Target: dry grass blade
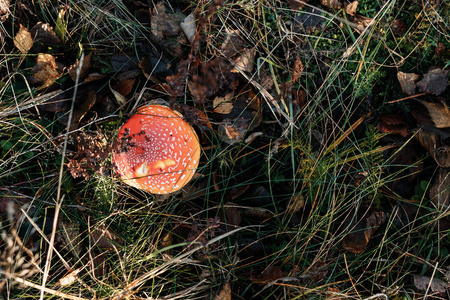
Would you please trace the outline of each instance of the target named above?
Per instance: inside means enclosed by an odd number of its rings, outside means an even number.
[[[41,300],[44,298],[44,294],[46,289],[46,282],[50,271],[51,263],[53,252],[58,221],[59,211],[60,213],[61,204],[64,198],[64,195],[63,195],[60,202],[56,203],[55,209],[55,213],[53,221],[53,226],[51,236],[49,243],[50,246],[47,255],[42,282],[41,289],[40,298]]]
[[[188,258],[192,255],[205,247],[201,245],[194,248],[170,260],[137,278],[121,291],[112,297],[113,300],[118,300],[124,298],[133,293],[133,290],[137,288],[148,280],[164,273],[172,266],[182,264],[189,264],[191,260]],[[234,234],[235,233],[247,229],[261,227],[263,226],[253,225],[255,226],[248,226],[235,229],[217,237],[210,240],[207,245],[210,245],[215,243],[222,239]],[[162,249],[158,252],[163,252],[168,249]],[[168,248],[172,248],[175,246],[171,246]],[[156,255],[156,253],[152,255]]]
[[[0,274],[3,274],[6,278],[11,279],[12,279],[17,282],[26,286],[31,287],[56,296],[60,297],[64,299],[77,300],[88,300],[88,298],[85,298],[71,295],[55,290],[35,284],[29,281],[28,281],[16,276],[0,270]]]

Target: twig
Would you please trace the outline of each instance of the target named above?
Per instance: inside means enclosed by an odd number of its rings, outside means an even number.
[[[400,99],[394,100],[387,102],[389,104],[400,102],[405,100],[421,96],[428,94],[426,93],[423,93],[419,94],[406,97]]]

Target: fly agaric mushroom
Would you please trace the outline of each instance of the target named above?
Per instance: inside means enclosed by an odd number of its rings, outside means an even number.
[[[149,105],[139,109],[119,130],[118,139],[119,146],[113,156],[114,161],[121,178],[125,183],[145,191],[156,194],[166,194],[174,192],[180,189],[189,182],[198,167],[201,149],[197,135],[193,129],[183,118],[181,114],[165,106],[159,105]]]

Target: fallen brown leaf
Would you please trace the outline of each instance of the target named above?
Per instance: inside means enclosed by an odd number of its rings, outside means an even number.
[[[18,25],[20,26],[19,30],[15,36],[14,39],[14,44],[19,50],[21,52],[24,54],[28,53],[28,52],[31,48],[33,45],[33,40],[31,34],[26,27],[25,28],[22,24]]]
[[[167,13],[165,6],[164,1],[159,1],[151,11],[151,28],[152,32],[158,40],[162,40],[168,36],[177,36],[181,29],[180,25],[183,21],[186,16],[179,14]]]
[[[423,92],[430,93],[435,95],[439,95],[443,93],[447,87],[448,81],[448,76],[449,70],[444,70],[440,68],[435,68],[426,73],[421,81],[417,82],[417,85],[419,92]]]
[[[238,53],[241,53],[244,47],[245,43],[240,37],[240,33],[239,30],[231,30],[227,29],[225,38],[221,46],[221,49],[223,54],[226,58],[230,58],[234,56]]]
[[[392,30],[395,36],[399,37],[404,35],[408,29],[405,23],[402,21],[398,19],[395,19],[391,27]]]
[[[255,65],[255,61],[256,49],[245,49],[237,58],[233,59],[234,65],[234,67],[229,71],[236,73],[245,72],[249,73],[253,72],[253,70]]]
[[[246,133],[247,133],[249,124],[248,120],[244,119],[231,120],[227,118],[223,122],[219,123],[219,129],[218,133],[221,140],[229,144],[233,144],[235,143],[242,142]]]
[[[10,4],[10,0],[0,0],[0,21],[3,22],[9,17],[10,12],[9,8]]]
[[[109,267],[107,263],[107,260],[104,255],[100,254],[96,256],[91,261],[91,267],[94,271],[94,275],[97,277],[101,277],[100,278],[107,275],[109,271]]]
[[[305,6],[304,2],[308,2],[308,0],[301,1],[295,0],[288,0],[288,3],[291,10],[299,10],[301,8],[305,7]]]
[[[79,123],[83,118],[86,114],[88,112],[89,112],[97,100],[96,92],[93,88],[89,88],[87,92],[87,95],[86,99],[75,107],[72,114],[72,118],[70,126],[70,130],[73,130],[77,128]],[[59,122],[67,126],[67,122],[69,121],[68,114],[63,114],[65,115],[60,114]]]
[[[295,194],[297,195],[292,196],[287,206],[286,212],[289,214],[293,214],[299,211],[304,207],[305,203],[305,201],[303,196],[301,193]]]
[[[407,124],[403,121],[401,117],[397,115],[390,114],[388,115],[383,115],[380,119],[377,125],[378,130],[383,133],[398,134],[399,134],[404,137],[408,136],[410,133],[410,131]]]
[[[437,46],[436,47],[436,51],[435,49],[436,56],[438,56],[439,57],[444,55],[446,51],[445,44],[443,42],[439,42]]]
[[[237,227],[241,222],[241,217],[239,209],[235,207],[228,207],[225,209],[223,221],[226,226],[227,230],[230,231],[236,229]]]
[[[187,38],[183,32],[180,25],[186,17],[183,13],[171,13],[167,12],[165,6],[164,1],[161,1],[155,5],[151,11],[151,31],[155,38],[165,50],[170,51],[172,56],[181,56],[182,54],[181,44],[188,44],[189,42]],[[174,38],[167,38],[172,37]]]
[[[445,168],[450,167],[450,147],[442,144],[441,137],[436,133],[423,130],[419,130],[415,135],[416,138],[420,143],[428,152],[434,159],[439,166]]]
[[[190,92],[195,99],[198,103],[204,103],[206,100],[208,92],[208,87],[205,85],[197,81],[188,81],[188,87]],[[194,80],[196,77],[197,76],[194,76]]]
[[[110,89],[115,99],[119,105],[125,105],[127,101],[125,97],[120,93],[115,90],[110,86]]]
[[[356,14],[358,3],[359,5],[358,1],[354,1],[350,3],[345,5],[345,11],[347,14],[351,16],[355,16]]]
[[[414,73],[405,73],[400,71],[398,72],[397,73],[397,77],[403,92],[404,93],[410,96],[415,94],[415,93],[417,82],[420,78],[420,76]]]
[[[363,29],[367,27],[372,23],[373,19],[362,15],[356,15],[354,18],[354,23],[358,25],[361,28],[359,29]]]
[[[373,211],[372,213],[363,219],[358,221],[352,232],[348,234],[343,238],[342,242],[342,246],[344,249],[353,253],[362,253],[367,247],[373,235],[378,229],[388,218],[390,214],[380,211]]]
[[[282,277],[283,277],[283,273],[280,267],[271,265],[261,273],[257,273],[251,272],[249,277],[250,281],[254,282],[260,285],[268,284],[269,283]]]
[[[50,86],[60,75],[57,70],[57,67],[55,59],[52,55],[48,54],[39,54],[36,59],[37,63],[31,70],[33,74],[29,80],[33,83],[41,83],[41,89]]]
[[[425,276],[415,275],[413,275],[415,288],[416,287],[419,291],[423,292],[427,291],[429,287],[431,292],[446,294],[447,290],[450,288],[450,284],[447,282],[438,278],[433,278]]]
[[[298,56],[295,60],[293,74],[292,72],[292,77],[291,81],[294,82],[296,82],[300,77],[303,71],[304,66],[300,58]]]
[[[450,204],[450,173],[448,169],[443,168],[439,168],[434,178],[433,183],[430,189],[429,194],[430,199],[436,206],[437,210],[445,210]]]
[[[228,114],[232,112],[233,106],[232,100],[234,96],[234,91],[233,91],[223,96],[225,97],[216,97],[213,102],[213,109],[215,113],[224,114]]]
[[[88,77],[90,68],[91,68],[91,60],[92,52],[84,57],[82,66],[81,67],[79,78],[79,82],[81,82],[86,78]],[[80,62],[78,59],[77,60],[74,64],[69,67],[68,72],[69,75],[71,79],[75,82],[76,82],[77,72],[78,67],[79,69]]]
[[[126,79],[118,81],[113,87],[114,90],[119,93],[123,96],[125,96],[127,95],[132,91],[136,78],[129,78],[131,79]]]
[[[167,233],[163,235],[159,242],[161,248],[165,248],[170,246],[173,245],[173,236],[171,232],[167,232]]]
[[[215,300],[231,300],[231,287],[229,282],[226,282],[223,286],[221,291],[216,296],[214,299]]]
[[[56,34],[53,28],[50,24],[46,23],[38,22],[30,31],[32,37],[34,42],[33,47],[33,51],[41,53],[42,52],[47,52],[48,46],[46,45],[56,45],[60,44],[60,39]]]
[[[450,127],[450,111],[446,104],[442,102],[440,103],[433,103],[426,101],[418,99],[415,100],[425,106],[428,112],[428,114],[436,128],[445,128]]]

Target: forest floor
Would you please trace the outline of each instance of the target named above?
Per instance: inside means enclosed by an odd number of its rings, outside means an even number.
[[[450,67],[450,2],[446,0],[338,0],[188,1],[0,0],[1,39],[0,88],[0,299],[41,298],[106,299],[450,299],[450,98],[448,78]],[[195,130],[202,148],[199,165],[191,181],[178,192],[158,196],[127,185],[120,177],[112,155],[118,151],[118,130],[139,107],[153,103],[161,103],[180,113]]]

